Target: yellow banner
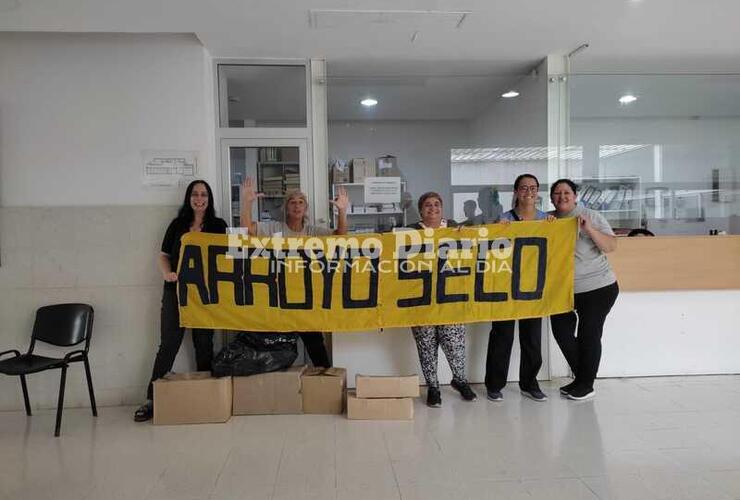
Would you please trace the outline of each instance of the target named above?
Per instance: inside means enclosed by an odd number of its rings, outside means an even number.
[[[541,317],[573,310],[573,267],[577,225],[574,218],[550,222],[542,221],[432,230],[405,230],[392,233],[298,238],[258,237],[189,233],[182,237],[178,283],[181,325],[185,327],[256,331],[344,331]]]

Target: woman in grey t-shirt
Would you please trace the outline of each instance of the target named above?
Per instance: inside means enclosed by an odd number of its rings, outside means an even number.
[[[255,191],[255,183],[251,177],[247,177],[241,187],[241,198],[240,223],[242,227],[246,227],[249,235],[290,237],[301,236],[327,236],[333,234],[342,235],[347,233],[347,220],[346,215],[349,204],[349,199],[343,187],[339,188],[337,198],[329,201],[337,210],[337,229],[333,230],[308,224],[308,201],[305,193],[298,191],[291,191],[287,193],[284,202],[284,221],[255,222],[252,218],[252,209],[254,201],[264,195]],[[327,367],[331,365],[326,347],[323,340],[322,332],[296,332],[303,342],[314,366]]]
[[[616,277],[611,269],[605,254],[616,249],[617,240],[608,222],[599,212],[576,205],[577,184],[568,179],[561,179],[553,183],[550,190],[551,200],[556,209],[552,214],[559,218],[575,217],[580,221],[575,251],[575,311],[551,316],[551,322],[553,334],[575,376],[574,382],[560,388],[561,394],[572,400],[584,400],[594,397],[593,385],[597,374],[601,355],[601,339],[605,320],[615,302],[619,292]]]

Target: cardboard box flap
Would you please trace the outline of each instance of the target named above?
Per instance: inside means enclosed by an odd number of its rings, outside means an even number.
[[[332,367],[328,368],[318,367],[311,367],[306,370],[303,375],[305,377],[315,376],[338,377],[346,377],[346,368]]]
[[[341,414],[344,407],[346,380],[346,369],[342,368],[328,368],[326,369],[316,369],[308,370],[302,378],[303,390],[303,409],[305,413],[324,414]]]
[[[233,402],[233,411],[234,415],[249,414],[297,414],[302,413],[302,378],[306,365],[292,366],[286,370],[233,378],[234,391]]]
[[[409,398],[383,398],[361,399],[356,397],[355,393],[350,391],[347,395],[347,417],[351,420],[413,420],[414,414],[413,399]]]
[[[394,398],[415,397],[419,397],[419,380],[418,375],[396,376],[372,376],[357,374],[355,380],[356,394],[358,398]]]
[[[209,379],[213,378],[210,372],[202,371],[204,372],[200,372],[178,373],[172,372],[168,373],[160,380],[165,381],[178,381],[201,380]]]

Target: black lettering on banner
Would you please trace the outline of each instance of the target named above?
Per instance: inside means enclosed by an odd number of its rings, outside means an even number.
[[[450,294],[446,293],[446,280],[455,277],[466,276],[470,275],[470,267],[461,267],[458,269],[449,269],[447,254],[450,250],[454,249],[458,250],[470,248],[470,242],[452,241],[444,241],[440,243],[438,251],[439,256],[438,259],[437,282],[436,287],[436,302],[440,304],[444,303],[465,302],[469,300],[469,294],[465,293],[457,294]]]
[[[183,250],[179,273],[178,276],[179,306],[187,306],[187,286],[191,284],[196,286],[200,297],[201,303],[205,305],[209,304],[209,296],[205,281],[202,253],[200,247],[195,245],[186,245]]]
[[[210,304],[216,304],[219,302],[218,281],[231,282],[234,286],[234,301],[236,305],[244,305],[243,259],[236,258],[231,260],[233,263],[233,270],[229,272],[218,271],[217,261],[219,255],[225,255],[230,248],[226,246],[208,246],[208,286],[210,294]]]
[[[292,303],[288,302],[287,296],[285,267],[281,266],[278,271],[279,300],[281,309],[304,310],[313,308],[313,292],[311,271],[309,267],[311,260],[305,249],[296,249],[295,251],[300,255],[303,262],[303,286],[305,297],[303,302]]]
[[[401,299],[397,299],[397,307],[412,307],[430,305],[432,297],[432,271],[420,271],[410,270],[415,266],[405,257],[400,257],[398,261],[398,280],[422,280],[422,292],[421,296]],[[406,256],[413,250],[419,249],[419,253],[423,254],[430,251],[430,244],[426,243],[419,248],[417,245],[406,245],[403,247],[406,252],[398,254]]]
[[[544,289],[546,273],[547,259],[547,239],[539,237],[525,237],[523,238],[516,238],[514,242],[512,270],[512,298],[515,300],[538,300],[542,298]],[[525,246],[532,246],[537,247],[538,251],[537,278],[537,285],[534,291],[525,292],[521,290],[521,268],[522,252]]]
[[[244,274],[244,305],[254,305],[254,284],[261,284],[267,285],[269,297],[269,307],[278,307],[278,297],[276,271],[277,263],[274,250],[270,249],[250,249],[249,257],[243,260]],[[269,260],[268,265],[268,274],[252,274],[252,259],[259,257],[264,258],[266,253]]]
[[[321,272],[323,280],[322,303],[322,309],[331,309],[332,299],[332,290],[334,277],[340,265],[340,260],[346,252],[346,248],[337,246],[335,248],[334,255],[329,259],[327,258],[325,253],[318,253],[316,259],[321,265]]]
[[[477,302],[504,302],[508,300],[508,293],[504,292],[485,292],[484,285],[487,257],[488,253],[492,248],[495,241],[487,240],[483,240],[479,242],[476,264],[476,269],[474,291],[474,300]],[[495,277],[496,270],[494,264],[492,272]]]
[[[344,309],[349,309],[370,308],[377,307],[378,303],[379,267],[380,257],[370,259],[370,272],[368,296],[366,299],[353,299],[351,296],[352,270],[353,254],[359,249],[349,249],[345,256],[345,263],[342,267],[343,274],[342,281],[342,301]],[[363,270],[368,268],[362,266]]]

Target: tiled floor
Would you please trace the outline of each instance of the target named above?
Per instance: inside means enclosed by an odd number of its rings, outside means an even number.
[[[449,387],[443,388],[443,408],[430,410],[418,399],[414,422],[357,422],[338,416],[272,416],[234,417],[228,424],[160,427],[132,422],[132,407],[102,408],[96,421],[83,409],[66,410],[62,438],[52,438],[53,412],[45,411],[28,420],[23,413],[0,413],[0,499],[69,499],[213,499],[349,499],[353,500],[416,499],[641,499],[740,499],[740,376],[719,376],[612,380],[598,380],[596,400],[577,403],[564,400],[556,392],[563,380],[542,384],[551,399],[544,404],[523,399],[512,384],[506,389],[504,403],[491,403],[483,397],[472,403],[463,402]]]

